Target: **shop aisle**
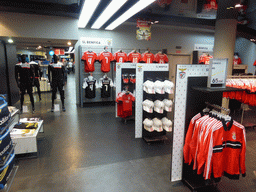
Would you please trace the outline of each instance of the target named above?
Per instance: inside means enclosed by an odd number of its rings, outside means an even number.
[[[176,183],[170,183],[171,147],[171,143],[147,145],[143,140],[134,138],[134,122],[130,121],[124,125],[120,119],[115,118],[115,106],[93,107],[81,108],[75,104],[75,78],[74,74],[69,74],[67,84],[65,87],[65,94],[66,112],[50,112],[51,106],[51,93],[43,93],[41,102],[36,102],[35,106],[36,110],[36,114],[22,114],[21,117],[41,117],[44,121],[44,134],[39,135],[42,139],[38,140],[39,153],[39,157],[30,159],[18,159],[17,164],[19,168],[13,184],[11,188],[12,192],[24,191],[28,192],[45,191],[55,191],[68,192],[73,191],[104,192],[108,191],[113,192],[125,191],[123,192],[145,191],[149,192],[180,191],[185,192],[190,190],[180,182]],[[247,178],[242,178],[238,181],[232,181],[224,178],[217,186],[216,191],[255,191],[256,179],[252,172],[256,164],[256,138],[247,142],[248,148],[246,165],[247,167]],[[251,139],[255,133],[253,130],[248,130]],[[26,97],[25,104],[29,99]]]

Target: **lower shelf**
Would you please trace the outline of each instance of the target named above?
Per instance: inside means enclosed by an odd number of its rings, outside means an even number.
[[[162,142],[169,141],[169,138],[165,135],[161,136],[151,137],[143,137],[143,138],[147,143]]]
[[[5,192],[9,192],[11,187],[16,174],[18,169],[18,166],[14,166],[7,180],[7,182],[5,186],[2,190],[0,190],[2,192],[2,191]]]

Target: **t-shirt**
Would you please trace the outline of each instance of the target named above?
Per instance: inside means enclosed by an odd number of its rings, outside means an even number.
[[[132,52],[130,53],[129,53],[128,57],[128,61],[129,61],[133,63],[139,63],[141,60],[141,54],[137,52],[136,53]]]
[[[146,63],[153,63],[154,60],[155,62],[155,57],[153,53],[144,53],[142,57],[142,61],[144,61]]]
[[[107,98],[111,96],[111,87],[113,87],[113,84],[112,79],[111,79],[107,77],[108,78],[102,78],[99,80],[99,84],[101,88],[101,97],[103,98]]]
[[[62,81],[64,84],[65,69],[63,63],[59,62],[58,63],[54,63],[49,65],[48,68],[48,74],[49,80],[50,82],[55,81]]]
[[[238,65],[242,63],[241,58],[236,58],[238,59],[234,58],[233,60],[233,64],[236,65]]]
[[[20,83],[25,84],[31,84],[33,82],[34,78],[34,70],[33,66],[28,63],[19,63],[15,65],[15,75],[16,81],[17,79]]]
[[[144,53],[143,56],[142,61],[144,61],[146,63],[153,63],[153,62],[155,59],[155,57],[153,53]]]
[[[96,94],[95,95],[96,85],[96,81],[97,83],[96,79],[92,78],[93,79],[85,78],[84,80],[83,87],[85,90],[85,97],[91,99],[91,98],[95,98]]]
[[[115,59],[117,63],[123,63],[127,61],[128,59],[127,54],[124,52],[116,52],[114,55],[114,61]]]
[[[256,59],[253,65],[254,66],[256,66]]]
[[[127,117],[132,116],[132,105],[135,100],[135,98],[133,94],[129,92],[130,93],[121,92],[123,93],[118,94],[118,98],[117,96],[116,102],[118,103],[118,116],[123,118]]]
[[[168,58],[166,54],[157,53],[155,56],[155,61],[158,63],[162,63],[160,64],[167,63],[169,62]]]
[[[101,52],[98,57],[98,59],[101,63],[101,71],[104,73],[108,73],[110,70],[110,62],[113,61],[114,58],[113,57],[112,53],[108,52]]]
[[[82,60],[84,61],[84,68],[85,72],[91,72],[95,71],[95,69],[94,64],[97,59],[97,54],[95,52],[91,51],[88,51],[84,52],[84,53],[81,59]]]
[[[37,64],[39,63],[37,63],[33,61],[29,63],[30,65],[34,67],[34,72],[35,78],[39,79],[37,78],[41,77],[41,75],[40,66]]]

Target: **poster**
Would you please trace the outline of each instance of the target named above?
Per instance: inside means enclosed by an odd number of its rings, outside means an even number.
[[[137,40],[151,40],[151,22],[149,21],[138,19],[137,22],[137,27],[136,36]]]

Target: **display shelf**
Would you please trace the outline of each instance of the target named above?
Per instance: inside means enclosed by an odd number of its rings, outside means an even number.
[[[146,137],[143,137],[144,140],[148,143],[160,142],[164,142],[169,141],[169,139],[166,135],[162,135],[162,136]]]
[[[19,166],[14,166],[7,180],[7,182],[5,186],[2,190],[0,190],[2,192],[9,192],[13,182],[16,174],[18,170]]]
[[[240,91],[245,91],[242,89],[228,87],[224,88],[215,87],[217,88],[200,87],[192,87],[192,89],[203,92],[208,93],[224,92]]]

